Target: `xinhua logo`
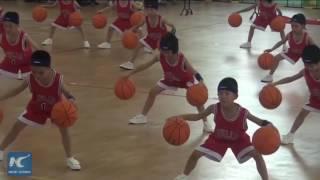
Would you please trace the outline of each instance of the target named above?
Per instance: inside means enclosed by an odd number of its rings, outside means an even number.
[[[32,174],[32,154],[28,152],[9,152],[8,155],[8,175],[11,176],[31,176]]]

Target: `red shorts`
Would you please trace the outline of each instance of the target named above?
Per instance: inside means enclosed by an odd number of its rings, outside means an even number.
[[[26,109],[17,119],[24,123],[31,126],[41,126],[45,124],[47,119],[50,118],[50,114],[49,113],[41,112],[34,110],[35,109],[32,105],[28,105]]]
[[[254,21],[253,24],[254,27],[260,30],[263,30],[264,31],[269,24],[270,26],[270,24],[272,21],[276,16],[268,18],[265,18],[261,16],[257,16]]]
[[[294,64],[300,59],[301,55],[301,54],[292,53],[290,50],[290,47],[287,52],[284,52],[280,53],[283,58],[284,58],[292,64]]]
[[[159,80],[157,84],[160,87],[166,90],[174,90],[174,91],[178,89],[179,88],[183,88],[188,89],[186,88],[190,87],[195,84],[195,80],[194,79],[190,79],[189,81],[180,82],[176,81],[169,81],[165,79],[161,79],[163,80]]]
[[[319,112],[320,114],[320,99],[315,97],[310,97],[309,100],[310,101],[306,104],[305,105],[303,108],[310,111],[315,112]]]
[[[250,159],[252,157],[247,154],[250,152],[254,150],[254,148],[251,143],[249,135],[246,134],[241,138],[235,141],[229,141],[216,139],[213,134],[211,134],[204,144],[197,148],[196,150],[206,154],[206,157],[213,160],[220,162],[228,148],[231,148],[232,151],[236,157],[239,163],[243,163]]]
[[[126,30],[130,29],[132,26],[129,19],[117,18],[111,25],[111,27],[118,31],[118,32],[122,33]]]
[[[58,16],[56,20],[51,24],[54,26],[60,28],[65,29],[69,27],[69,16],[67,16],[62,14]]]
[[[153,50],[158,49],[159,47],[160,40],[156,40],[152,39],[147,36],[141,39],[140,40],[141,43],[146,47]]]

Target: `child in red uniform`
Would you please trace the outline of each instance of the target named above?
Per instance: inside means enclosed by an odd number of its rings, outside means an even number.
[[[14,12],[6,12],[3,17],[3,32],[0,36],[0,46],[4,52],[4,59],[0,63],[0,80],[1,84],[0,89],[0,96],[5,93],[12,90],[18,86],[22,83],[21,79],[27,76],[31,72],[30,65],[30,60],[32,52],[32,45],[36,50],[38,47],[30,37],[23,30],[19,28],[19,17],[18,13]]]
[[[268,75],[264,77],[261,81],[264,82],[272,82],[273,80],[273,75],[277,68],[281,60],[285,59],[291,63],[294,64],[300,59],[303,49],[308,45],[314,44],[313,40],[311,38],[305,30],[306,20],[305,16],[302,14],[295,14],[291,19],[291,23],[292,31],[287,34],[284,40],[280,41],[277,43],[270,49],[265,50],[265,52],[271,52],[276,49],[280,46],[288,41],[289,45],[289,49],[288,50],[276,55],[274,59],[274,64],[271,69]]]
[[[123,64],[120,65],[120,67],[127,70],[131,70],[135,68],[134,63],[138,54],[143,45],[146,52],[151,52],[151,50],[153,50],[157,49],[161,38],[163,36],[168,32],[166,26],[168,26],[173,30],[171,31],[175,31],[175,29],[174,25],[163,18],[158,12],[158,0],[145,0],[144,3],[146,16],[145,21],[140,24],[131,28],[134,30],[136,30],[141,27],[145,24],[147,25],[147,35],[141,39],[140,38],[140,43],[138,47],[134,50],[132,58],[127,62]]]
[[[3,30],[3,26],[2,17],[3,11],[3,7],[0,6],[0,36],[2,34]]]
[[[253,157],[256,162],[256,165],[262,179],[265,180],[269,179],[265,163],[262,155],[255,150],[250,141],[250,136],[246,133],[247,127],[247,118],[258,125],[263,126],[270,124],[270,122],[258,118],[251,114],[248,110],[233,101],[238,97],[238,86],[236,80],[232,78],[225,78],[218,84],[218,93],[219,103],[211,105],[205,110],[197,114],[189,114],[181,115],[185,120],[194,121],[204,118],[214,113],[214,121],[216,125],[214,131],[205,142],[205,143],[195,150],[190,157],[182,175],[177,176],[175,180],[187,180],[188,176],[195,167],[199,158],[205,156],[210,159],[215,161],[220,162],[228,148],[231,148],[239,163],[243,163]]]
[[[77,2],[76,0],[57,0],[51,5],[44,5],[42,6],[47,8],[51,8],[55,7],[58,4],[60,8],[60,14],[55,21],[51,24],[51,28],[49,36],[49,38],[48,38],[42,42],[42,45],[52,45],[53,41],[52,39],[54,34],[57,27],[62,29],[66,29],[71,28],[69,24],[69,18],[70,14],[76,11],[80,8],[80,6]],[[83,47],[86,48],[90,48],[90,45],[84,33],[82,26],[80,26],[76,28],[80,31],[83,41]]]
[[[18,121],[16,122],[11,130],[8,134],[4,139],[0,146],[0,161],[3,160],[3,152],[17,137],[25,127],[30,126],[41,126],[45,124],[48,117],[50,117],[51,111],[55,103],[56,103],[61,99],[63,95],[70,100],[75,101],[74,97],[64,88],[62,79],[62,75],[56,72],[50,67],[51,61],[50,55],[45,51],[36,51],[32,54],[31,61],[31,67],[32,73],[26,79],[22,85],[14,90],[7,93],[7,94],[0,97],[0,101],[4,100],[10,97],[12,97],[18,94],[28,87],[32,93],[32,97],[27,106],[25,111],[18,117]],[[67,128],[59,128],[62,138],[62,142],[66,153],[67,159],[67,166],[73,170],[80,170],[80,164],[77,160],[72,157],[70,139],[69,134]]]
[[[240,46],[240,48],[251,48],[251,42],[254,34],[254,30],[257,29],[264,31],[265,31],[266,27],[271,23],[273,19],[277,16],[277,11],[279,16],[283,15],[281,11],[278,7],[277,3],[276,3],[272,0],[259,0],[253,5],[249,7],[239,11],[238,11],[234,13],[239,13],[248,11],[258,7],[258,14],[250,28],[248,36],[248,41]],[[280,34],[282,41],[285,37],[284,31],[281,31]]]
[[[178,40],[173,33],[168,33],[160,40],[160,54],[156,55],[151,61],[139,67],[127,75],[126,78],[149,67],[158,62],[161,64],[164,74],[164,78],[157,83],[157,85],[150,90],[148,98],[144,106],[142,113],[136,116],[129,120],[129,123],[134,124],[142,124],[147,123],[147,114],[151,108],[156,98],[162,91],[167,90],[175,90],[178,88],[187,88],[195,84],[195,78],[201,83],[203,83],[203,80],[201,76],[190,64],[184,56],[183,53],[179,52],[178,44]],[[203,130],[207,132],[211,132],[212,131],[210,126],[207,122],[207,118],[203,118],[204,126]],[[197,108],[199,112],[204,110],[203,106]]]
[[[286,135],[282,136],[282,144],[288,144],[293,143],[294,138],[294,134],[297,130],[303,123],[306,118],[310,112],[315,112],[320,113],[320,50],[317,46],[313,45],[309,45],[304,48],[302,53],[302,57],[305,67],[298,73],[292,76],[284,78],[278,81],[273,83],[273,85],[277,85],[289,83],[304,77],[307,85],[310,92],[309,102],[303,107],[296,118],[294,123],[291,128],[290,132]]]
[[[117,14],[118,15],[117,19],[109,26],[106,38],[106,41],[98,45],[98,48],[106,49],[110,49],[111,47],[110,41],[112,37],[115,30],[119,32],[121,34],[125,31],[131,28],[132,26],[130,22],[130,18],[132,14],[133,14],[135,10],[135,6],[134,5],[133,0],[117,0],[115,1]],[[108,9],[110,8],[108,7],[98,11],[98,13],[102,13]]]

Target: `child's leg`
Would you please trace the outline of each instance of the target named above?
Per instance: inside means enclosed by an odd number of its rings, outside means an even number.
[[[110,43],[112,37],[115,30],[111,27],[109,27],[108,30],[106,38],[106,42]]]
[[[297,130],[303,123],[305,119],[310,112],[311,111],[305,110],[307,109],[302,109],[299,113],[295,120],[295,121],[291,128],[290,133],[294,134]]]
[[[130,58],[130,62],[134,63],[137,57],[139,52],[144,46],[143,44],[139,43],[138,47],[133,51],[133,55],[131,59]]]
[[[248,155],[252,156],[254,159],[255,160],[257,169],[262,179],[263,180],[268,180],[268,175],[267,170],[264,159],[263,158],[261,154],[256,151],[253,151],[248,154]]]
[[[82,38],[84,42],[83,43],[83,47],[88,48],[90,48],[90,45],[87,39],[83,30],[82,26],[78,26],[80,27],[76,28],[80,31],[81,35]]]
[[[147,114],[153,105],[157,95],[158,95],[164,90],[163,88],[158,86],[157,84],[156,86],[151,89],[149,93],[148,97],[145,104],[143,108],[142,114],[144,115],[148,115]]]
[[[2,142],[0,146],[0,151],[5,150],[17,137],[20,133],[27,125],[24,123],[20,121],[17,121],[14,125],[10,131],[7,135]]]
[[[249,31],[248,38],[248,42],[251,43],[254,33],[255,27],[253,26],[251,26]]]
[[[268,75],[267,75],[260,81],[265,82],[272,82],[273,80],[273,75],[276,70],[278,66],[280,61],[284,59],[282,55],[281,54],[277,54],[274,58],[274,62]]]
[[[284,31],[281,31],[280,34],[281,39],[284,40],[285,40],[285,35]]]
[[[110,49],[111,47],[111,46],[110,42],[112,37],[115,30],[113,27],[109,26],[108,29],[106,37],[106,41],[98,45],[98,48],[106,49]]]
[[[131,70],[135,69],[134,63],[137,57],[140,50],[143,46],[140,42],[138,46],[138,47],[133,50],[133,55],[131,59],[127,62],[124,63],[120,65],[120,68],[122,68],[126,70]]]
[[[52,39],[56,30],[56,27],[52,25],[51,24],[49,35],[49,37],[42,42],[42,45],[52,45],[53,41],[52,43]]]
[[[198,161],[201,157],[205,155],[205,154],[199,151],[195,150],[191,155],[188,160],[184,170],[184,174],[188,176],[195,167]]]

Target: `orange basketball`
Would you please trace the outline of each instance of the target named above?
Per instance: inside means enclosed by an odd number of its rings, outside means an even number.
[[[35,6],[37,7],[33,8],[32,12],[32,16],[35,21],[38,22],[43,22],[47,17],[47,9],[41,6]]]
[[[241,18],[240,14],[236,13],[232,13],[234,14],[231,14],[228,18],[229,25],[233,27],[239,27],[241,25],[242,21],[242,16]]]
[[[122,78],[117,81],[114,88],[114,92],[117,97],[123,100],[127,100],[134,96],[136,90],[135,85],[130,79],[126,79]]]
[[[259,94],[259,98],[260,104],[264,107],[268,109],[274,109],[278,107],[281,103],[282,99],[282,96],[280,91],[277,87],[270,85],[266,85],[268,86],[263,87]]]
[[[281,139],[280,141],[280,136],[278,130],[274,127],[270,126],[266,126],[258,129],[254,134],[252,139],[252,143],[255,148],[258,152],[262,154],[267,155],[271,154],[277,151],[280,145]]]
[[[61,100],[54,105],[52,110],[51,113],[51,121],[59,127],[65,128],[70,127],[75,123],[78,118],[77,110],[73,103],[64,98],[61,99]]]
[[[145,16],[142,12],[138,11],[134,13],[133,13],[130,18],[130,22],[132,26],[138,25],[142,23],[144,21],[145,17]]]
[[[80,13],[78,12],[74,12],[70,14],[69,19],[69,25],[72,26],[78,27],[82,25],[83,19]]]
[[[163,131],[162,131],[164,139],[170,144],[172,145],[176,145],[176,146],[184,144],[188,139],[190,135],[190,128],[187,122],[180,117],[173,117],[175,118],[168,119],[163,128]]]
[[[138,46],[139,40],[138,36],[133,32],[131,31],[127,31],[123,33],[122,39],[122,43],[125,48],[132,49],[136,48]]]
[[[187,101],[192,105],[198,107],[204,105],[208,99],[208,91],[205,85],[201,84],[197,84],[192,86],[187,89],[187,95],[186,93]]]
[[[258,58],[258,63],[259,67],[265,70],[267,70],[271,69],[272,65],[273,67],[274,61],[274,56],[270,53],[265,53],[261,54]]]
[[[270,24],[270,26],[273,31],[280,32],[284,30],[285,28],[285,19],[283,17],[279,16],[278,16],[272,20]]]
[[[95,28],[100,29],[104,28],[106,26],[107,22],[107,17],[102,14],[97,14],[93,16],[92,19],[92,23]]]

